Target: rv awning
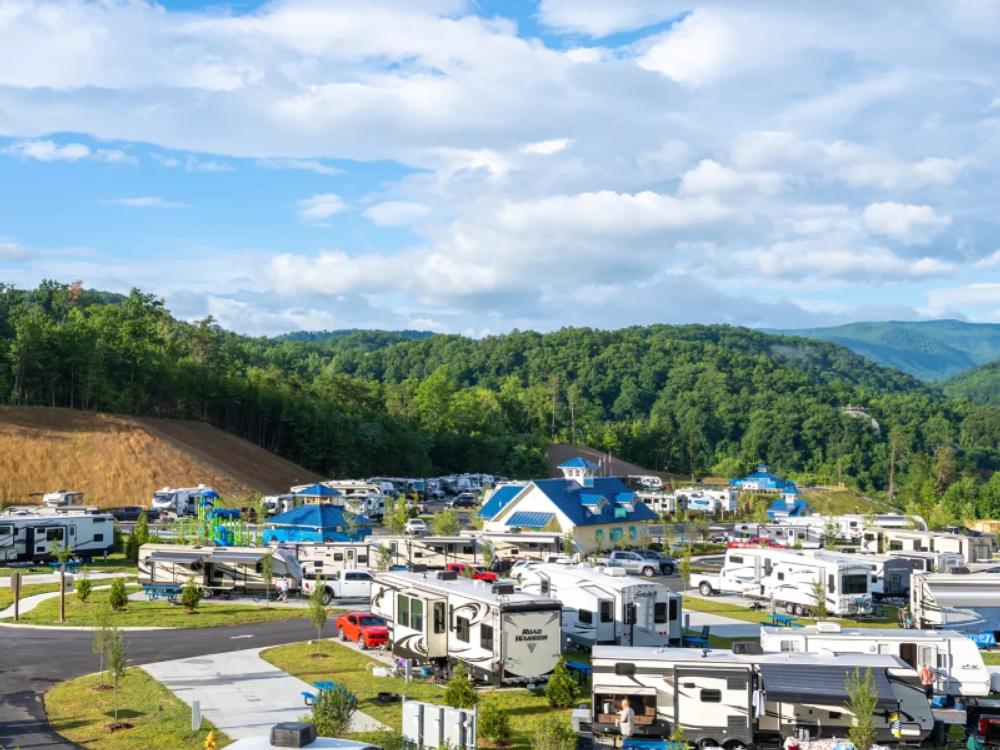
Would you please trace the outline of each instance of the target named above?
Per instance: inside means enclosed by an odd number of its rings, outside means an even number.
[[[846,688],[846,682],[854,667],[834,665],[815,665],[803,666],[761,663],[759,667],[762,675],[767,699],[784,702],[847,705],[849,698]],[[873,669],[872,674],[877,691],[879,708],[894,708],[898,704],[884,669]]]
[[[168,552],[154,552],[147,560],[151,562],[157,562],[186,565],[203,560],[207,555],[192,553]]]
[[[240,552],[216,552],[211,555],[212,562],[220,562],[247,565],[254,565],[264,556],[260,553]]]

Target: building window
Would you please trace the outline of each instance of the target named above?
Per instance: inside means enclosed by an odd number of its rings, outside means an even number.
[[[457,640],[468,643],[470,638],[470,620],[460,616],[456,618],[456,626],[455,631]]]
[[[620,527],[615,527],[611,529],[611,533],[610,535],[612,540],[615,541],[622,539],[623,535],[623,529]]]
[[[605,536],[604,531],[603,529],[597,529],[595,532],[595,539],[599,541],[603,540]]]
[[[700,700],[704,703],[721,703],[721,690],[715,689],[702,689],[700,692]]]
[[[494,643],[493,640],[493,627],[481,623],[480,628],[480,644],[483,649],[492,651]]]
[[[599,602],[600,610],[600,621],[603,623],[609,623],[614,621],[613,601],[609,600],[602,600]]]
[[[630,537],[634,539],[637,538],[638,534],[637,529],[635,526],[630,526],[629,529],[629,533]]]
[[[578,612],[578,622],[585,624],[593,624],[593,612],[589,610],[580,609]]]

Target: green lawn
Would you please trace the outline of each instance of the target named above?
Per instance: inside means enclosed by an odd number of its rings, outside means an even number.
[[[59,590],[59,583],[51,583],[47,584],[36,584],[24,585],[21,587],[20,598],[23,599],[29,596],[42,593]],[[7,588],[0,588],[0,610],[7,609],[13,602],[14,598],[12,589]],[[67,585],[67,590],[71,590],[71,586]]]
[[[109,556],[107,560],[96,557],[92,563],[81,568],[80,571],[101,572],[113,572],[136,571],[136,563],[126,559],[123,553],[116,553]],[[42,564],[29,567],[0,567],[0,577],[8,577],[15,572],[19,572],[23,575],[47,574],[57,571],[47,564]]]
[[[263,659],[309,683],[321,680],[333,680],[357,696],[360,710],[396,730],[401,730],[402,710],[400,703],[383,705],[373,701],[379,691],[395,692],[412,699],[443,703],[444,687],[425,681],[413,680],[408,686],[401,677],[373,677],[371,666],[385,666],[364,655],[331,641],[316,643],[301,643],[273,648],[261,653]],[[559,710],[551,708],[543,695],[537,695],[525,689],[504,689],[490,696],[504,709],[511,712],[514,735],[512,748],[527,748],[539,719]],[[312,658],[313,652],[326,654],[328,658]],[[480,693],[481,699],[490,694]]]
[[[982,655],[984,663],[990,665],[1000,665],[1000,651],[988,651],[986,652],[982,652]]]
[[[830,491],[809,491],[804,494],[814,511],[823,515],[840,515],[858,513],[862,514],[888,512],[889,506],[884,503],[867,499],[849,490],[834,490]]]
[[[753,610],[737,604],[692,596],[685,596],[683,600],[683,607],[688,610],[715,614],[754,623],[767,623],[770,617],[770,613],[768,609]],[[882,615],[877,618],[870,618],[859,620],[840,618],[825,618],[829,621],[837,622],[846,627],[898,628],[897,608],[882,604]],[[797,621],[807,625],[816,623],[815,618],[797,617]]]
[[[132,668],[127,671],[118,691],[119,721],[131,722],[135,727],[111,732],[103,728],[114,720],[115,695],[113,691],[94,692],[90,689],[100,682],[98,675],[88,675],[59,684],[46,693],[44,701],[48,718],[55,731],[71,741],[91,750],[186,750],[203,747],[205,738],[214,727],[204,719],[200,732],[190,731],[190,709],[165,688],[139,668]],[[222,733],[216,731],[217,748],[222,748],[232,741]]]
[[[146,601],[129,601],[126,611],[112,614],[112,625],[119,627],[142,626],[197,628],[247,624],[274,620],[297,619],[307,617],[306,610],[259,606],[216,604],[205,604],[198,608],[195,614],[188,614],[183,607],[160,600]],[[93,626],[99,624],[100,616],[107,608],[108,590],[93,592],[87,602],[80,602],[75,596],[68,596],[66,602],[66,625],[83,626]],[[58,624],[59,602],[58,597],[40,603],[38,607],[22,616],[21,621],[26,623],[54,625]]]

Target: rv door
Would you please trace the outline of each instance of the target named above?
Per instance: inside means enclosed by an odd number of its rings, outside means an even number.
[[[752,703],[751,676],[749,668],[694,668],[679,666],[674,669],[674,723],[689,728],[688,739],[693,740],[700,746],[711,744],[723,747],[733,741],[738,741],[744,745],[750,744],[752,733],[749,717],[753,715]],[[710,744],[704,740],[714,740]]]
[[[426,634],[427,654],[428,658],[442,658],[448,656],[448,611],[446,599],[430,599],[425,602],[426,610]]]

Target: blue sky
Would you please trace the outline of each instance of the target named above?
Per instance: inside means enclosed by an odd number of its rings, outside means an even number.
[[[123,292],[134,285],[163,296],[174,314],[191,320],[211,315],[228,328],[252,334],[339,327],[424,328],[480,335],[520,328],[547,330],[566,325],[618,326],[654,322],[721,322],[757,326],[812,326],[864,319],[956,317],[1000,322],[998,171],[1000,116],[998,5],[983,1],[907,3],[666,2],[662,0],[478,0],[279,0],[275,2],[0,0],[0,280],[28,286],[49,277]]]

